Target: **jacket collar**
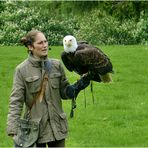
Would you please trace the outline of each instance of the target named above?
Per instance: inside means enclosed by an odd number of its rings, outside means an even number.
[[[32,56],[32,54],[29,54],[28,59],[31,64],[35,67],[39,67],[44,68],[44,64],[48,59],[48,57],[47,56],[43,58],[37,58]]]

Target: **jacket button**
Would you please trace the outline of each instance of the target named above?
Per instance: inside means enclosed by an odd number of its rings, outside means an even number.
[[[26,136],[28,133],[28,131],[25,131]]]
[[[35,130],[37,130],[37,128],[32,128]]]

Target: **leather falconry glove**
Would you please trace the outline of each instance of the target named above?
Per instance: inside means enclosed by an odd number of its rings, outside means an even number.
[[[67,96],[70,98],[76,98],[79,92],[87,87],[90,83],[90,77],[88,75],[84,75],[86,76],[81,77],[78,81],[71,85],[67,86],[66,91]]]

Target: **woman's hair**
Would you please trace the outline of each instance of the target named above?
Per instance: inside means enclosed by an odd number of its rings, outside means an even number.
[[[37,30],[33,29],[35,30],[31,30],[31,31],[27,33],[28,34],[19,41],[24,45],[26,46],[24,47],[28,47],[28,45],[33,45],[33,42],[35,42],[35,38],[38,33],[43,33],[41,31]]]

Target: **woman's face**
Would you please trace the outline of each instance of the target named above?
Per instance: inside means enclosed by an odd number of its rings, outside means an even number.
[[[48,55],[48,43],[46,38],[43,33],[37,33],[36,38],[35,36],[35,41],[33,42],[33,46],[31,46],[31,50],[32,52],[34,57],[39,57],[40,58],[44,57]]]

